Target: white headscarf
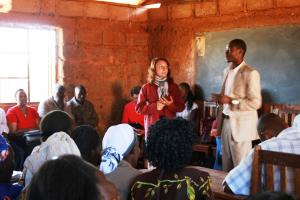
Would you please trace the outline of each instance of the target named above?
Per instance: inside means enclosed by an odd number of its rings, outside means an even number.
[[[294,120],[292,124],[293,127],[297,127],[300,128],[300,114],[298,114],[294,119]]]
[[[40,145],[34,148],[30,156],[28,156],[24,163],[24,169],[26,174],[25,177],[25,185],[29,185],[32,175],[37,172],[41,165],[45,163],[46,161],[59,156],[66,154],[71,154],[79,156],[81,156],[80,152],[77,146],[71,137],[64,132],[57,132],[52,135],[44,142]]]
[[[126,124],[118,124],[120,125],[111,126],[107,131],[104,136],[102,143],[102,148],[103,148],[101,160],[100,169],[104,174],[107,174],[113,172],[117,167],[119,162],[125,157],[129,154],[134,147],[137,139],[133,129],[130,125]]]

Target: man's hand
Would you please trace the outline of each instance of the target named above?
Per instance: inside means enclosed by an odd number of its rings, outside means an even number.
[[[211,96],[212,100],[218,103],[219,104],[230,104],[232,100],[231,97],[224,95],[212,93]]]

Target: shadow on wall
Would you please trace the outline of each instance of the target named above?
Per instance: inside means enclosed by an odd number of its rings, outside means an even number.
[[[204,93],[202,87],[199,85],[195,84],[192,89],[194,91],[194,95],[196,100],[202,100],[203,102],[204,98]]]
[[[271,92],[267,89],[263,89],[261,90],[262,98],[262,102],[264,103],[268,103],[273,102],[273,100]]]
[[[122,88],[120,82],[114,82],[112,85],[113,97],[111,111],[111,115],[109,125],[110,126],[118,124],[122,123],[121,122],[124,105],[128,102],[124,97],[123,99],[123,93]]]

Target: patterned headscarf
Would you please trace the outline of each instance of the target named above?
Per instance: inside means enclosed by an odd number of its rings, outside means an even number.
[[[107,131],[104,136],[102,143],[102,149],[103,147],[100,169],[104,174],[107,174],[113,172],[117,167],[119,162],[125,157],[129,154],[134,147],[137,139],[133,129],[130,125],[126,124],[118,124],[120,125],[111,126]]]

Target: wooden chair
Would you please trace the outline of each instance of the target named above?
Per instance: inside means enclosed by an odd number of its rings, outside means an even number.
[[[265,150],[261,150],[261,146],[257,145],[254,150],[254,155],[252,169],[252,173],[251,194],[253,195],[261,191],[262,186],[261,185],[261,179],[262,175],[261,164],[265,164],[265,183],[266,183],[265,187],[267,191],[274,191],[274,171],[273,167],[274,165],[278,166],[280,173],[280,191],[285,192],[287,191],[286,177],[286,167],[289,167],[294,173],[294,187],[295,197],[300,198],[300,155],[285,153],[269,151]]]

